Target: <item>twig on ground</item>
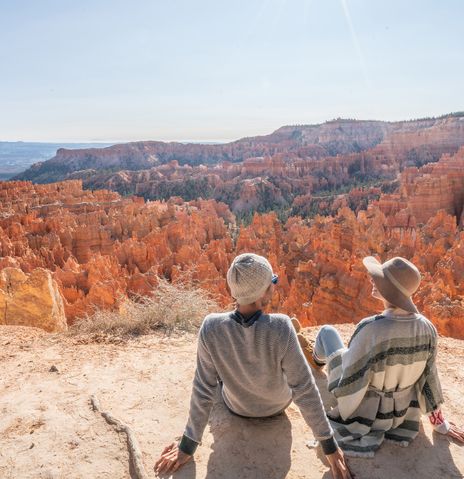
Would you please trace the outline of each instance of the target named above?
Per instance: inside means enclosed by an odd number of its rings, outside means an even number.
[[[129,456],[134,473],[134,479],[148,479],[148,476],[144,468],[142,454],[137,440],[131,428],[124,423],[117,419],[108,412],[106,411],[102,411],[98,398],[93,394],[90,399],[93,410],[99,412],[108,423],[113,426],[117,432],[124,432],[127,437],[127,445],[129,452]]]
[[[73,386],[78,387],[79,385],[79,384],[74,382],[68,381],[66,380],[67,383]]]

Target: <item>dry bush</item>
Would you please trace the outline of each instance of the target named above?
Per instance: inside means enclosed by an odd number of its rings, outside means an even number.
[[[99,309],[77,320],[70,330],[72,334],[108,335],[121,337],[126,336],[135,336],[149,333],[154,330],[161,329],[170,332],[177,330],[190,331],[197,329],[200,325],[205,315],[211,312],[220,310],[217,301],[206,292],[189,281],[184,281],[172,283],[163,278],[159,278],[158,285],[151,296],[140,296],[130,299],[125,299],[118,311]]]

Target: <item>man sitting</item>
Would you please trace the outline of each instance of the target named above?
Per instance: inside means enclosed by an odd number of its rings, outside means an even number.
[[[228,285],[237,304],[236,311],[212,314],[205,317],[199,332],[198,343],[197,364],[191,397],[189,417],[184,434],[179,444],[174,443],[166,447],[155,465],[156,472],[161,473],[174,471],[191,459],[201,439],[209,417],[215,395],[218,388],[225,404],[231,413],[247,418],[262,418],[272,417],[282,413],[292,401],[299,407],[303,417],[320,443],[328,461],[335,479],[348,479],[352,478],[343,456],[333,437],[333,431],[327,419],[319,392],[289,317],[282,314],[268,314],[262,311],[269,304],[277,278],[273,273],[270,263],[263,257],[248,252],[235,258],[227,274]]]

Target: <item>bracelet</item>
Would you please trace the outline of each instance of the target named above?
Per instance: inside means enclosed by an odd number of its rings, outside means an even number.
[[[439,433],[442,434],[447,434],[450,429],[450,423],[446,420],[444,420],[444,422],[435,426],[434,425],[434,430]]]
[[[444,418],[441,409],[438,409],[429,414],[429,419],[430,421],[433,426],[435,431],[441,434],[447,434],[450,428],[451,427],[449,422],[445,419]]]

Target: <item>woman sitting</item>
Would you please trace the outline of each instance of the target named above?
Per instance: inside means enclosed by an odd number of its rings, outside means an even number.
[[[313,366],[320,367],[327,365],[329,390],[337,400],[337,406],[328,413],[338,444],[347,455],[372,457],[385,439],[406,447],[418,434],[421,413],[427,414],[436,431],[464,443],[464,430],[445,420],[440,409],[443,397],[436,364],[437,348],[437,332],[432,323],[418,311],[411,298],[420,284],[420,274],[416,266],[404,258],[396,257],[382,264],[373,257],[365,257],[363,262],[370,276],[373,287],[372,295],[383,301],[385,309],[382,313],[362,320],[357,326],[346,348],[338,332],[333,326],[324,326],[319,330],[311,357],[306,347],[305,355]]]

